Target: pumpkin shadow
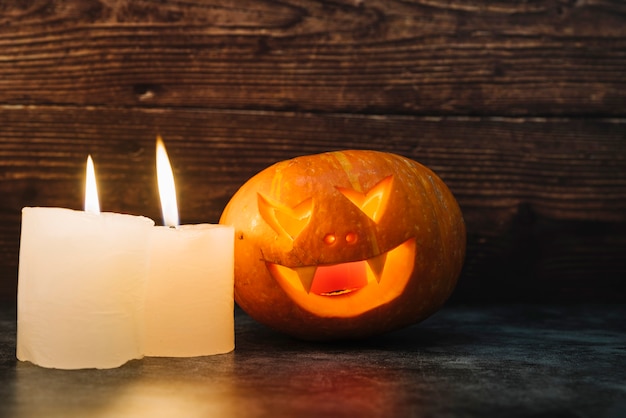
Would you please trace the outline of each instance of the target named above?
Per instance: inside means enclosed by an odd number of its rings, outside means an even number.
[[[273,330],[256,322],[243,313],[236,317],[236,340],[234,376],[238,390],[246,394],[243,402],[267,412],[280,406],[282,412],[289,416],[415,416],[415,408],[427,411],[424,416],[436,416],[445,409],[462,380],[447,378],[452,373],[461,377],[469,375],[461,354],[475,345],[478,352],[481,342],[468,331],[438,321],[416,325],[397,331],[357,340],[305,341]],[[260,403],[252,402],[256,399],[263,399]]]
[[[280,352],[334,351],[355,353],[362,352],[383,351],[411,353],[437,348],[449,350],[458,349],[469,349],[472,345],[480,343],[480,336],[463,328],[443,315],[443,320],[428,320],[402,329],[364,338],[326,341],[309,341],[290,336],[274,330],[259,323],[241,311],[235,318],[238,324],[236,338],[237,352],[241,353],[249,351],[265,350],[269,346]]]

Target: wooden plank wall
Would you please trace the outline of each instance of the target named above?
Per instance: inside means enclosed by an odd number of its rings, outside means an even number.
[[[247,178],[276,161],[300,155],[344,148],[365,148],[400,153],[430,166],[447,182],[462,206],[468,229],[467,263],[453,300],[466,303],[545,301],[626,302],[626,3],[616,0],[493,1],[489,0],[190,0],[185,2],[150,0],[10,0],[0,3],[0,299],[14,300],[16,288],[21,207],[29,205],[81,208],[84,163],[88,152],[96,159],[102,210],[141,214],[160,220],[154,169],[154,142],[157,132],[164,136],[177,179],[182,222],[216,222],[227,200]]]

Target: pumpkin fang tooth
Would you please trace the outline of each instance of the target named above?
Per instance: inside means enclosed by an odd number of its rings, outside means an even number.
[[[384,253],[380,255],[366,260],[377,282],[380,283],[380,282],[385,265],[387,254],[388,253]]]
[[[297,268],[293,270],[295,270],[302,285],[307,293],[310,293],[310,291],[317,267],[315,266],[310,266],[308,267]]]
[[[311,289],[317,272],[318,266],[309,266],[292,268],[278,264],[265,262],[272,275],[276,277],[281,277],[285,280],[291,282],[292,286],[301,287],[297,285],[299,284],[303,287],[302,288],[307,294],[311,294]],[[380,284],[385,267],[388,252],[379,255],[362,261],[366,263],[366,279],[367,283],[371,283],[375,280]],[[325,296],[331,296],[350,293],[361,288],[361,287],[353,288],[339,289],[328,292],[316,293]],[[355,264],[359,262],[349,262],[346,264]],[[340,263],[335,266],[340,266],[347,263]],[[401,246],[399,246],[390,251],[395,251]],[[323,269],[328,266],[322,266]]]
[[[299,288],[301,286],[306,293],[310,293],[311,286],[316,270],[316,266],[310,266],[298,268],[290,268],[282,265],[269,262],[266,262],[266,266],[274,277],[280,277],[284,280],[290,282],[292,286]]]

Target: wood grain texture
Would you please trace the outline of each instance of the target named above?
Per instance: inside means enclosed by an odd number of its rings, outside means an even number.
[[[88,152],[95,157],[103,210],[141,214],[160,220],[154,170],[154,138],[159,132],[166,141],[178,183],[182,222],[215,222],[229,198],[245,180],[273,162],[300,155],[345,148],[364,148],[399,153],[430,166],[447,182],[461,204],[468,227],[468,255],[462,279],[454,298],[459,301],[526,301],[585,300],[626,302],[626,80],[626,4],[620,0],[471,1],[467,0],[197,0],[175,1],[147,0],[7,0],[0,3],[0,300],[15,297],[19,243],[20,208],[29,205],[81,208],[84,163]]]
[[[3,2],[0,6],[0,104],[67,104],[164,107],[204,107],[228,109],[435,115],[622,115],[626,104],[626,5],[618,0],[475,1],[463,0],[370,1],[254,0],[233,1],[219,0],[168,2],[153,0],[77,0],[73,1],[34,0]]]
[[[455,298],[460,301],[513,300],[623,300],[626,272],[626,169],[626,119],[523,118],[375,116],[367,115],[165,109],[87,108],[79,106],[5,106],[0,109],[0,216],[0,262],[14,275],[2,285],[5,293],[14,292],[15,273],[18,260],[20,212],[21,206],[58,206],[78,209],[82,208],[85,157],[89,152],[95,159],[103,210],[145,215],[160,223],[160,211],[156,188],[154,153],[155,134],[160,133],[166,142],[178,184],[181,219],[184,223],[216,222],[225,204],[240,185],[257,172],[275,162],[300,155],[346,148],[364,148],[398,153],[414,159],[434,169],[450,187],[460,203],[468,228],[468,251],[465,270]]]

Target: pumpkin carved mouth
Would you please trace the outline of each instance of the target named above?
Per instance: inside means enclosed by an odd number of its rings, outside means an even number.
[[[387,253],[380,255],[367,260],[325,265],[291,268],[277,264],[267,262],[268,268],[274,278],[286,280],[294,287],[301,287],[305,292],[323,296],[335,297],[348,294],[358,290],[374,282],[379,283],[386,258]]]
[[[271,275],[296,303],[305,309],[320,315],[335,316],[354,315],[355,310],[365,312],[390,301],[402,293],[412,274],[415,260],[416,243],[414,237],[384,253],[365,260],[334,264],[297,267],[293,268],[270,262],[265,263]]]
[[[310,291],[318,295],[332,297],[346,295],[360,289],[368,284],[366,262],[361,261],[352,262],[326,266],[319,266],[315,271]]]

